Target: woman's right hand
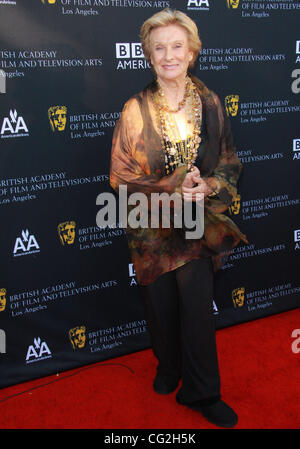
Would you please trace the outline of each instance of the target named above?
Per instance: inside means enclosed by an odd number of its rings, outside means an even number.
[[[198,168],[194,166],[193,171],[187,173],[184,180],[182,184],[182,187],[193,188],[195,185],[195,181],[194,183],[193,177],[198,177],[200,176],[200,172]]]
[[[182,193],[184,201],[190,202],[195,201],[197,202],[201,200],[206,196],[212,193],[211,189],[204,179],[200,177],[200,172],[196,166],[193,171],[188,173],[187,174],[182,185]]]

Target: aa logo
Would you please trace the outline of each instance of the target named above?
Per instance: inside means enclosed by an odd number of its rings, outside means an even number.
[[[75,239],[75,231],[76,223],[73,221],[65,221],[67,222],[60,223],[57,228],[60,241],[63,246],[73,244]]]
[[[86,333],[85,335],[86,330],[85,326],[78,326],[69,330],[69,337],[72,347],[75,351],[77,349],[81,349],[85,346],[86,340]]]
[[[29,233],[28,228],[26,231],[22,230],[21,237],[18,237],[15,242],[13,253],[14,256],[28,255],[29,254],[40,252],[40,248],[34,235]]]
[[[228,117],[229,116],[233,117],[237,116],[239,103],[239,96],[237,95],[229,95],[225,97],[225,106]]]
[[[188,0],[187,5],[187,9],[192,10],[209,10],[209,1],[207,0]]]
[[[232,291],[232,297],[233,303],[235,308],[241,307],[244,305],[245,293],[245,289],[244,287],[240,287],[235,289]]]
[[[0,288],[0,312],[4,311],[6,307],[6,289],[4,288]]]
[[[229,9],[237,9],[239,5],[239,1],[241,0],[226,0],[228,10]]]
[[[46,342],[41,342],[43,341],[39,337],[34,339],[34,344],[29,346],[28,349],[26,357],[26,363],[28,364],[34,362],[40,361],[46,359],[51,358],[52,356],[51,352]]]
[[[2,122],[0,134],[1,138],[20,137],[28,136],[29,134],[28,128],[23,117],[18,115],[17,111],[15,110],[10,110],[9,115],[8,117],[4,117],[3,121]]]
[[[48,116],[50,124],[50,126],[53,132],[57,132],[56,131],[60,132],[65,130],[66,123],[67,119],[67,107],[65,106],[51,106],[48,110]]]
[[[231,216],[232,215],[238,215],[240,211],[240,204],[241,198],[239,194],[233,199],[233,200],[231,204],[228,209]]]

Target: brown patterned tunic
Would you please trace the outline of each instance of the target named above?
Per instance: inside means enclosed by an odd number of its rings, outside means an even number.
[[[215,270],[221,267],[231,249],[239,244],[241,240],[248,243],[247,239],[229,217],[224,214],[236,195],[236,186],[242,167],[235,150],[229,121],[217,95],[211,91],[196,77],[191,76],[201,98],[205,128],[204,150],[199,168],[202,177],[208,180],[212,177],[216,177],[220,183],[221,187],[219,194],[213,198],[205,197],[204,220],[204,236],[198,240],[186,239],[184,229],[175,228],[172,224],[167,228],[141,228],[134,229],[128,226],[126,231],[133,264],[135,268],[137,279],[140,285],[150,284],[159,276],[166,272],[173,270],[200,256],[208,257],[212,256]],[[153,83],[127,101],[114,131],[111,155],[110,184],[117,192],[120,185],[126,185],[128,193],[141,192],[149,196],[153,193],[168,193],[181,192],[181,185],[188,169],[185,165],[179,166],[169,176],[164,175],[165,161],[154,106],[151,99],[151,90],[156,89],[156,83]]]

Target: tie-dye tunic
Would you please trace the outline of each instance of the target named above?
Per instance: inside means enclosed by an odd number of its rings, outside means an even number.
[[[229,121],[217,95],[211,91],[196,77],[191,76],[201,98],[203,119],[205,126],[204,148],[199,169],[202,177],[208,180],[214,176],[219,181],[221,188],[217,196],[205,198],[204,217],[204,236],[199,239],[185,239],[185,229],[180,229],[171,224],[169,228],[132,228],[128,225],[126,231],[130,251],[139,284],[144,285],[150,284],[162,274],[175,269],[200,256],[211,257],[214,263],[215,270],[221,267],[231,249],[238,245],[241,240],[247,243],[247,239],[229,217],[225,213],[237,193],[236,186],[242,167],[235,150]],[[170,175],[165,176],[165,156],[156,119],[156,113],[151,97],[151,91],[156,89],[156,82],[152,83],[127,101],[114,131],[111,155],[110,182],[113,189],[117,192],[120,185],[126,185],[128,195],[135,192],[142,192],[149,196],[153,193],[181,193],[181,186],[188,169],[185,165],[178,166]]]

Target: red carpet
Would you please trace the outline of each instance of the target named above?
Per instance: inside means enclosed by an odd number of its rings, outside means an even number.
[[[10,387],[0,390],[1,429],[164,429],[216,429],[197,413],[175,403],[175,392],[167,396],[159,396],[152,390],[152,383],[155,370],[155,361],[150,349],[125,356]],[[266,318],[238,325],[217,331],[217,338],[223,397],[238,413],[239,421],[235,429],[300,429],[300,353],[293,353],[291,347],[293,340],[291,334],[294,329],[300,329],[300,308]]]

